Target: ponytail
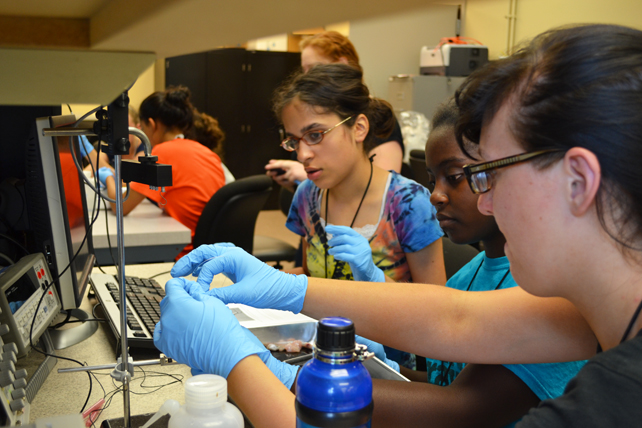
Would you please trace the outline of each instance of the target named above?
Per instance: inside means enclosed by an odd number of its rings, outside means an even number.
[[[157,91],[146,98],[141,104],[139,111],[140,121],[147,122],[150,118],[160,122],[166,126],[172,128],[177,128],[184,132],[191,127],[193,120],[193,106],[190,100],[190,92],[188,88],[183,86],[174,87],[170,86],[164,91]]]

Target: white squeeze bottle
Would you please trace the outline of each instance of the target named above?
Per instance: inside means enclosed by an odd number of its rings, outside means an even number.
[[[174,400],[167,400],[158,412],[148,422],[145,426],[149,425],[164,414],[170,413],[171,416],[168,423],[168,428],[244,428],[244,422],[243,417],[239,409],[227,401],[227,379],[217,375],[203,374],[189,378],[185,383],[185,405],[179,407],[178,403]]]

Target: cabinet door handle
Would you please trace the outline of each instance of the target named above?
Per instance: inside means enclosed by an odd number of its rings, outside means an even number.
[[[241,133],[244,133],[245,131],[245,125],[241,125]]]
[[[247,133],[250,133],[251,131],[251,126],[249,125],[246,126]]]

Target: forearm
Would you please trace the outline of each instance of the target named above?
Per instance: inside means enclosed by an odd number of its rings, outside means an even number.
[[[445,387],[424,383],[393,381],[389,380],[373,379],[373,399],[375,403],[372,422],[372,428],[421,427],[430,426],[431,428],[442,427],[465,427],[458,412],[453,411],[457,397],[455,392]]]
[[[585,359],[594,354],[597,342],[589,326],[570,302],[560,298],[540,298],[530,295],[519,288],[485,292],[469,293],[436,285],[416,284],[365,283],[329,280],[320,278],[309,278],[303,312],[315,318],[333,315],[345,316],[353,320],[360,335],[395,348],[441,360],[494,364],[552,362]]]
[[[107,196],[112,199],[115,199],[116,191],[115,181],[113,177],[108,177],[105,181],[105,183],[107,191]],[[116,204],[110,201],[110,205],[112,212],[116,212]]]
[[[445,269],[443,246],[442,239],[438,239],[417,252],[406,253],[408,263],[412,276],[413,282],[417,283],[445,285],[447,279]]]
[[[127,215],[141,202],[145,199],[145,196],[135,191],[130,189],[129,195],[126,200],[123,196],[123,215]],[[107,193],[110,198],[115,199],[116,191],[115,181],[113,177],[108,177],[106,181]],[[112,212],[116,212],[116,203],[110,203]]]
[[[294,428],[296,424],[294,402],[294,396],[271,372],[258,356],[252,355],[242,360],[233,368],[228,377],[228,392],[234,401],[256,428]]]
[[[490,366],[469,364],[450,386],[443,387],[432,384],[374,380],[374,394],[375,409],[373,417],[373,427],[414,426],[426,426],[426,420],[432,428],[484,428],[500,428],[518,419],[539,403],[539,399],[520,378],[503,366]]]

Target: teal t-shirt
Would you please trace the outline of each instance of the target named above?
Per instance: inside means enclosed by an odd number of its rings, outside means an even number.
[[[504,257],[492,259],[487,257],[485,252],[481,252],[447,281],[446,286],[455,289],[470,291],[484,291],[511,288],[517,285],[510,274],[508,258]],[[575,376],[586,360],[571,362],[547,364],[535,364],[503,365],[521,379],[541,400],[558,397],[562,394],[568,381]],[[461,371],[465,365],[464,363],[453,363],[426,358],[429,383],[445,386],[449,385]],[[507,426],[512,427],[517,421]]]

